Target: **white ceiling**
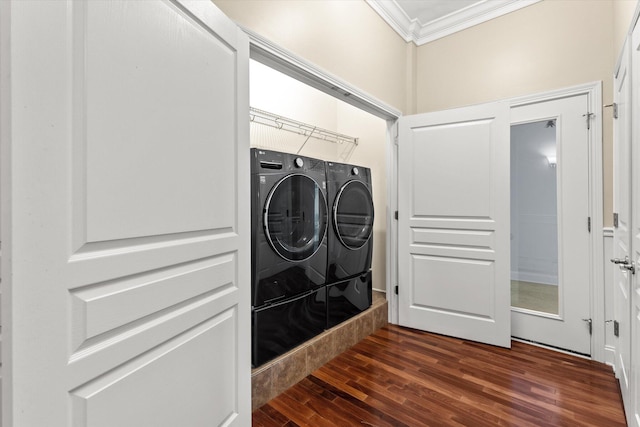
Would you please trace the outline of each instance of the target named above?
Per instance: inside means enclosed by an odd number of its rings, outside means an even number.
[[[417,19],[420,23],[424,25],[450,14],[455,13],[467,7],[482,2],[479,0],[424,0],[420,1],[412,0],[396,0],[397,5],[407,14],[410,19]]]
[[[395,30],[407,41],[412,41],[419,46],[426,43],[498,17],[542,0],[366,0],[371,7]]]

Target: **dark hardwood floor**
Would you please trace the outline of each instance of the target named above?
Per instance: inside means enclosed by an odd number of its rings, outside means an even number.
[[[253,413],[253,426],[536,426],[588,426],[609,427],[626,425],[618,386],[610,366],[517,342],[509,350],[389,325],[377,331]]]

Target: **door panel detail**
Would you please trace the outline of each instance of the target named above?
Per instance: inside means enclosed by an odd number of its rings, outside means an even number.
[[[414,288],[412,308],[419,307],[426,310],[444,311],[465,316],[469,316],[488,319],[492,318],[493,308],[492,296],[494,293],[492,287],[491,278],[495,275],[493,262],[468,259],[424,256],[413,255],[412,274],[414,278],[420,278],[425,285]]]
[[[11,48],[11,104],[30,107],[11,109],[11,158],[2,160],[15,174],[11,178],[14,209],[12,256],[21,262],[12,264],[11,307],[16,318],[8,344],[15,358],[3,364],[5,386],[13,392],[2,414],[6,425],[105,426],[243,426],[250,423],[250,207],[249,156],[248,37],[211,2],[177,0],[136,2],[117,0],[106,2],[10,2],[10,31]]]
[[[405,289],[399,296],[399,322],[406,326],[506,347],[510,347],[509,302],[509,187],[508,183],[509,165],[508,106],[503,103],[492,103],[446,111],[400,118],[399,167],[399,210],[410,214],[399,219],[399,281]]]
[[[226,367],[233,366],[237,357],[235,312],[228,310],[185,332],[97,378],[71,391],[73,426],[123,426],[136,425],[172,426],[183,425],[186,418],[194,425],[223,425],[236,417],[234,397],[237,391],[233,385],[235,381],[233,370]],[[190,399],[189,405],[175,405],[175,394],[189,395]],[[219,351],[216,345],[220,342],[230,343],[228,351]],[[189,363],[183,363],[184,358],[196,354],[209,356],[192,358]],[[229,390],[217,387],[218,381],[230,385]],[[215,382],[202,382],[202,377],[215,378]],[[148,395],[151,386],[154,390],[152,400]],[[211,398],[216,398],[213,405]],[[167,386],[167,380],[172,386]]]

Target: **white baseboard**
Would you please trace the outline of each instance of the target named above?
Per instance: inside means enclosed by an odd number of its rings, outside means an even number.
[[[605,345],[605,358],[604,363],[612,367],[612,369],[615,373],[615,352],[616,350],[614,346],[609,345]]]
[[[539,273],[526,272],[516,271],[511,271],[511,280],[523,281],[528,282],[544,284],[551,285],[558,285],[558,278],[555,276]]]

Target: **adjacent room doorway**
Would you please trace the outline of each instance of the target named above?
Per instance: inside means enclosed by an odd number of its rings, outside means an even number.
[[[511,213],[511,288],[512,336],[587,356],[591,355],[590,272],[585,266],[589,265],[591,221],[589,209],[589,134],[585,113],[588,109],[586,93],[573,96],[511,108],[511,199],[510,203]]]

